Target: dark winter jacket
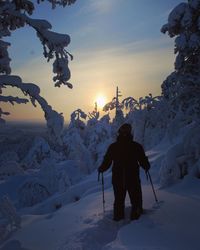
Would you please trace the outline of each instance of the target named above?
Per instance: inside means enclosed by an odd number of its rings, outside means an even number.
[[[102,172],[106,171],[111,165],[112,163],[112,183],[115,184],[123,183],[127,184],[135,182],[134,181],[134,180],[137,182],[139,178],[139,168],[140,166],[144,168],[144,170],[149,170],[150,166],[148,159],[145,154],[143,147],[138,143],[134,141],[133,142],[133,138],[131,134],[124,136],[119,135],[116,142],[110,145],[104,157],[104,159],[100,167],[99,166],[99,171]]]

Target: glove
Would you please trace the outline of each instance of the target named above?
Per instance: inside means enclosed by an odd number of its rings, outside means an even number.
[[[146,156],[143,162],[143,167],[145,171],[145,172],[149,172],[148,171],[150,168],[150,164],[147,157]]]
[[[98,168],[98,173],[103,173],[104,171],[101,166]]]
[[[148,172],[150,168],[150,164],[149,163],[145,166],[144,170],[145,168],[145,172]]]

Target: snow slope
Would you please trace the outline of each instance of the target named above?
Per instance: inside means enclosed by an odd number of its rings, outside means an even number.
[[[199,248],[200,196],[195,191],[196,187],[199,192],[199,180],[195,184],[194,180],[186,180],[184,184],[180,184],[167,190],[157,190],[160,202],[155,206],[150,186],[146,184],[143,187],[145,214],[137,221],[130,222],[128,218],[130,207],[127,198],[126,220],[121,222],[114,222],[111,220],[112,216],[113,193],[111,188],[106,189],[105,195],[106,203],[106,212],[103,216],[102,209],[102,197],[99,191],[88,195],[76,202],[63,206],[56,212],[43,215],[27,215],[23,216],[22,228],[16,232],[6,244],[0,250],[12,249],[19,250],[42,250],[46,249],[51,250],[75,250],[83,249],[87,250],[98,249],[132,249],[155,249],[198,250]],[[188,184],[190,187],[190,192],[184,193]],[[193,187],[190,186],[193,182]]]
[[[82,182],[74,186],[65,193],[54,196],[40,204],[23,212],[22,221],[21,229],[15,231],[6,243],[0,249],[3,250],[87,250],[96,250],[100,249],[109,250],[183,250],[199,250],[200,200],[200,184],[199,179],[187,176],[179,183],[168,188],[160,189],[156,186],[156,190],[159,201],[156,205],[150,185],[145,179],[145,175],[141,173],[145,213],[141,217],[138,221],[129,221],[130,206],[128,196],[126,200],[126,217],[124,221],[116,222],[112,221],[112,214],[113,194],[111,184],[111,175],[109,172],[105,174],[105,189],[106,211],[103,215],[101,185],[102,184],[97,182],[97,175],[95,172]],[[151,151],[149,156],[155,161],[160,157],[161,153]],[[60,205],[59,209],[55,209],[55,204]],[[152,170],[153,176],[156,171],[156,167]],[[157,178],[153,178],[154,182]],[[72,198],[77,196],[77,199]]]

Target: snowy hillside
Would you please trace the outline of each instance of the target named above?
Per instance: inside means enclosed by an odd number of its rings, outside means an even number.
[[[42,250],[46,249],[53,250],[75,250],[83,249],[87,250],[98,249],[144,249],[195,250],[199,249],[199,230],[200,216],[198,212],[200,209],[200,185],[199,180],[188,176],[181,182],[167,189],[160,189],[156,186],[159,203],[155,203],[151,187],[145,178],[145,174],[141,173],[145,212],[138,221],[129,221],[130,208],[129,201],[127,198],[126,211],[126,220],[118,222],[112,221],[113,192],[111,186],[111,173],[105,174],[105,182],[106,190],[105,194],[106,206],[106,211],[103,215],[102,204],[101,183],[97,183],[97,176],[96,171],[81,182],[71,187],[66,193],[59,195],[57,194],[34,207],[23,211],[21,228],[12,233],[11,237],[1,248],[1,250],[15,249],[16,250]],[[149,158],[155,161],[163,153],[165,149],[161,152],[151,150]],[[155,164],[152,172],[154,175],[154,183],[158,175]]]

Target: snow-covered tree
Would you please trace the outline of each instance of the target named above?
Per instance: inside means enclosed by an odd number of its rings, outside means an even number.
[[[87,114],[80,109],[76,109],[71,115],[71,120],[69,125],[65,132],[64,131],[62,139],[63,143],[63,149],[68,160],[80,161],[80,166],[81,172],[85,174],[90,172],[91,170],[91,155],[87,148],[86,147],[84,141],[85,141],[86,127],[86,123],[83,121],[87,119]]]
[[[168,149],[164,158],[161,163],[160,175],[160,179],[161,185],[165,186],[171,184],[175,182],[179,179],[181,179],[186,175],[188,175],[199,178],[200,176],[200,159],[199,161],[200,149],[199,143],[200,137],[200,127],[198,123],[194,122],[180,129],[182,136],[178,142],[176,139],[176,143],[172,144],[172,146]]]
[[[91,161],[91,154],[84,144],[84,141],[80,134],[78,129],[74,127],[72,127],[67,130],[63,137],[63,144],[65,148],[65,152],[68,158],[66,159],[79,161],[81,165],[82,173],[87,174],[90,172],[92,166]]]
[[[121,109],[122,107],[122,105],[119,100],[119,97],[121,97],[121,93],[118,88],[117,86],[116,91],[116,96],[109,102],[103,107],[103,111],[107,112],[107,111],[115,109],[115,113],[117,114],[117,111]]]
[[[107,114],[105,115],[100,118],[100,122],[102,122],[108,125],[109,125],[111,119],[110,118],[109,114]]]
[[[44,112],[50,134],[57,138],[59,138],[63,125],[63,119],[62,115],[53,110],[49,104],[40,96],[40,90],[37,85],[23,82],[20,77],[11,75],[10,57],[9,56],[8,48],[11,44],[5,41],[4,42],[5,37],[10,36],[13,31],[27,25],[35,30],[38,37],[43,47],[43,54],[47,61],[53,60],[53,72],[56,76],[52,77],[56,87],[60,87],[62,84],[72,88],[72,84],[68,82],[70,78],[70,72],[68,66],[68,61],[70,57],[72,59],[71,54],[65,49],[71,41],[69,35],[60,34],[53,31],[51,32],[52,26],[47,20],[34,19],[30,17],[35,12],[35,5],[41,3],[40,0],[36,2],[27,0],[4,0],[0,2],[0,17],[1,21],[0,30],[0,102],[21,103],[25,103],[29,101],[27,99],[3,95],[3,88],[10,86],[20,88],[24,94],[29,96],[31,101],[34,106],[36,105],[35,100],[39,103]],[[73,3],[77,0],[48,0],[52,4],[52,8],[54,8],[58,5],[65,6]],[[9,114],[1,109],[1,115],[7,115]],[[3,121],[1,117],[1,124]]]
[[[47,141],[45,141],[45,139],[41,137],[36,137],[34,140],[32,145],[25,157],[22,161],[23,165],[26,166],[27,169],[34,168],[38,168],[43,161],[48,158],[50,161],[51,157],[51,150],[49,145]]]
[[[164,33],[168,32],[169,37],[175,37],[175,48],[174,52],[177,54],[175,62],[175,71],[169,75],[162,85],[162,93],[165,98],[171,103],[174,109],[175,113],[180,110],[184,112],[187,116],[193,119],[199,118],[200,112],[200,0],[188,0],[187,2],[181,3],[174,8],[169,15],[167,24],[164,25],[161,30]]]
[[[105,147],[106,149],[111,141],[112,141],[111,136],[111,125],[109,122],[110,119],[108,114],[102,117],[102,118],[91,125],[91,123],[87,124],[86,130],[86,134],[84,142],[86,146],[91,154],[93,162],[93,168],[95,168],[98,166],[97,163],[100,164],[100,160],[101,162],[105,153]]]
[[[141,143],[146,146],[146,145],[150,143],[151,145],[156,143],[155,137],[157,137],[157,135],[161,132],[161,128],[163,127],[166,122],[166,117],[167,113],[165,111],[164,114],[166,115],[163,115],[163,111],[166,110],[165,106],[167,105],[161,96],[152,96],[152,94],[150,94],[144,97],[140,97],[138,100],[132,97],[125,98],[122,102],[123,108],[124,108],[129,111],[126,116],[125,118],[126,122],[132,124],[134,129],[135,139]],[[155,133],[150,130],[154,129],[157,130],[156,136],[155,135]],[[154,134],[154,139],[150,137]]]
[[[46,199],[50,196],[50,194],[47,188],[37,180],[28,180],[20,187],[18,191],[19,203],[21,207],[30,207]]]
[[[132,112],[136,110],[141,109],[141,107],[139,103],[135,98],[131,97],[129,97],[125,98],[122,102],[122,107],[126,109],[127,110],[129,109],[130,112]]]
[[[1,163],[0,170],[0,179],[5,179],[10,176],[19,175],[25,174],[24,173],[23,169],[20,165],[20,164],[15,161],[9,160],[11,161],[4,162],[6,163]]]
[[[7,162],[12,161],[19,162],[19,158],[18,154],[14,151],[10,150],[3,153],[3,151],[0,156],[0,166],[2,166],[2,164],[6,164]]]
[[[67,189],[71,184],[70,180],[67,173],[68,168],[60,167],[60,165],[56,165],[53,160],[45,164],[43,164],[38,176],[39,179],[41,184],[42,184],[46,187],[48,191],[51,195],[58,191],[62,192],[67,190]],[[62,160],[61,163],[62,164],[63,164]],[[76,171],[74,168],[74,172]]]
[[[32,83],[23,83],[20,77],[16,76],[6,75],[0,75],[0,87],[10,86],[19,88],[24,94],[29,96],[32,104],[36,107],[36,101],[37,101],[43,110],[47,124],[48,132],[50,136],[54,141],[58,141],[58,143],[61,143],[60,138],[62,131],[64,123],[64,119],[62,115],[58,113],[54,110],[52,108],[43,97],[40,96],[40,88],[36,85]],[[15,97],[16,98],[10,97],[5,97],[7,101],[12,102],[10,103],[14,104],[14,102],[21,103],[25,103],[29,100]],[[0,101],[1,99],[4,96],[0,96]]]
[[[167,135],[170,140],[171,146],[167,152],[161,166],[160,176],[161,184],[166,185],[175,181],[189,174],[199,178],[199,158],[198,156],[200,151],[199,140],[200,99],[200,0],[188,0],[187,2],[181,3],[174,8],[169,15],[167,24],[164,25],[161,30],[164,34],[167,32],[170,37],[175,38],[175,49],[174,51],[176,55],[175,66],[175,71],[171,73],[163,83],[162,86],[162,93],[165,100],[168,104],[169,110],[168,114],[170,118],[168,121]]]
[[[71,115],[71,120],[69,126],[69,128],[76,128],[82,130],[85,128],[85,123],[80,119],[86,120],[87,116],[87,114],[83,111],[80,109],[76,109],[78,110],[73,111]]]
[[[113,129],[116,133],[116,131],[124,121],[124,117],[122,109],[123,106],[121,102],[119,101],[119,97],[121,97],[122,96],[120,91],[119,90],[117,86],[116,91],[116,95],[112,100],[112,101],[108,103],[103,107],[103,111],[107,112],[107,111],[115,109],[115,116],[113,120]]]
[[[13,204],[9,198],[8,196],[5,196],[0,199],[0,213],[1,217],[3,217],[7,222],[9,226],[10,224],[11,230],[14,228],[20,228],[21,224],[21,218],[17,213],[15,208]]]
[[[98,121],[100,114],[97,107],[97,102],[95,102],[95,106],[93,111],[91,113],[90,111],[88,117],[89,119],[87,123],[88,126],[92,126],[96,124]]]

